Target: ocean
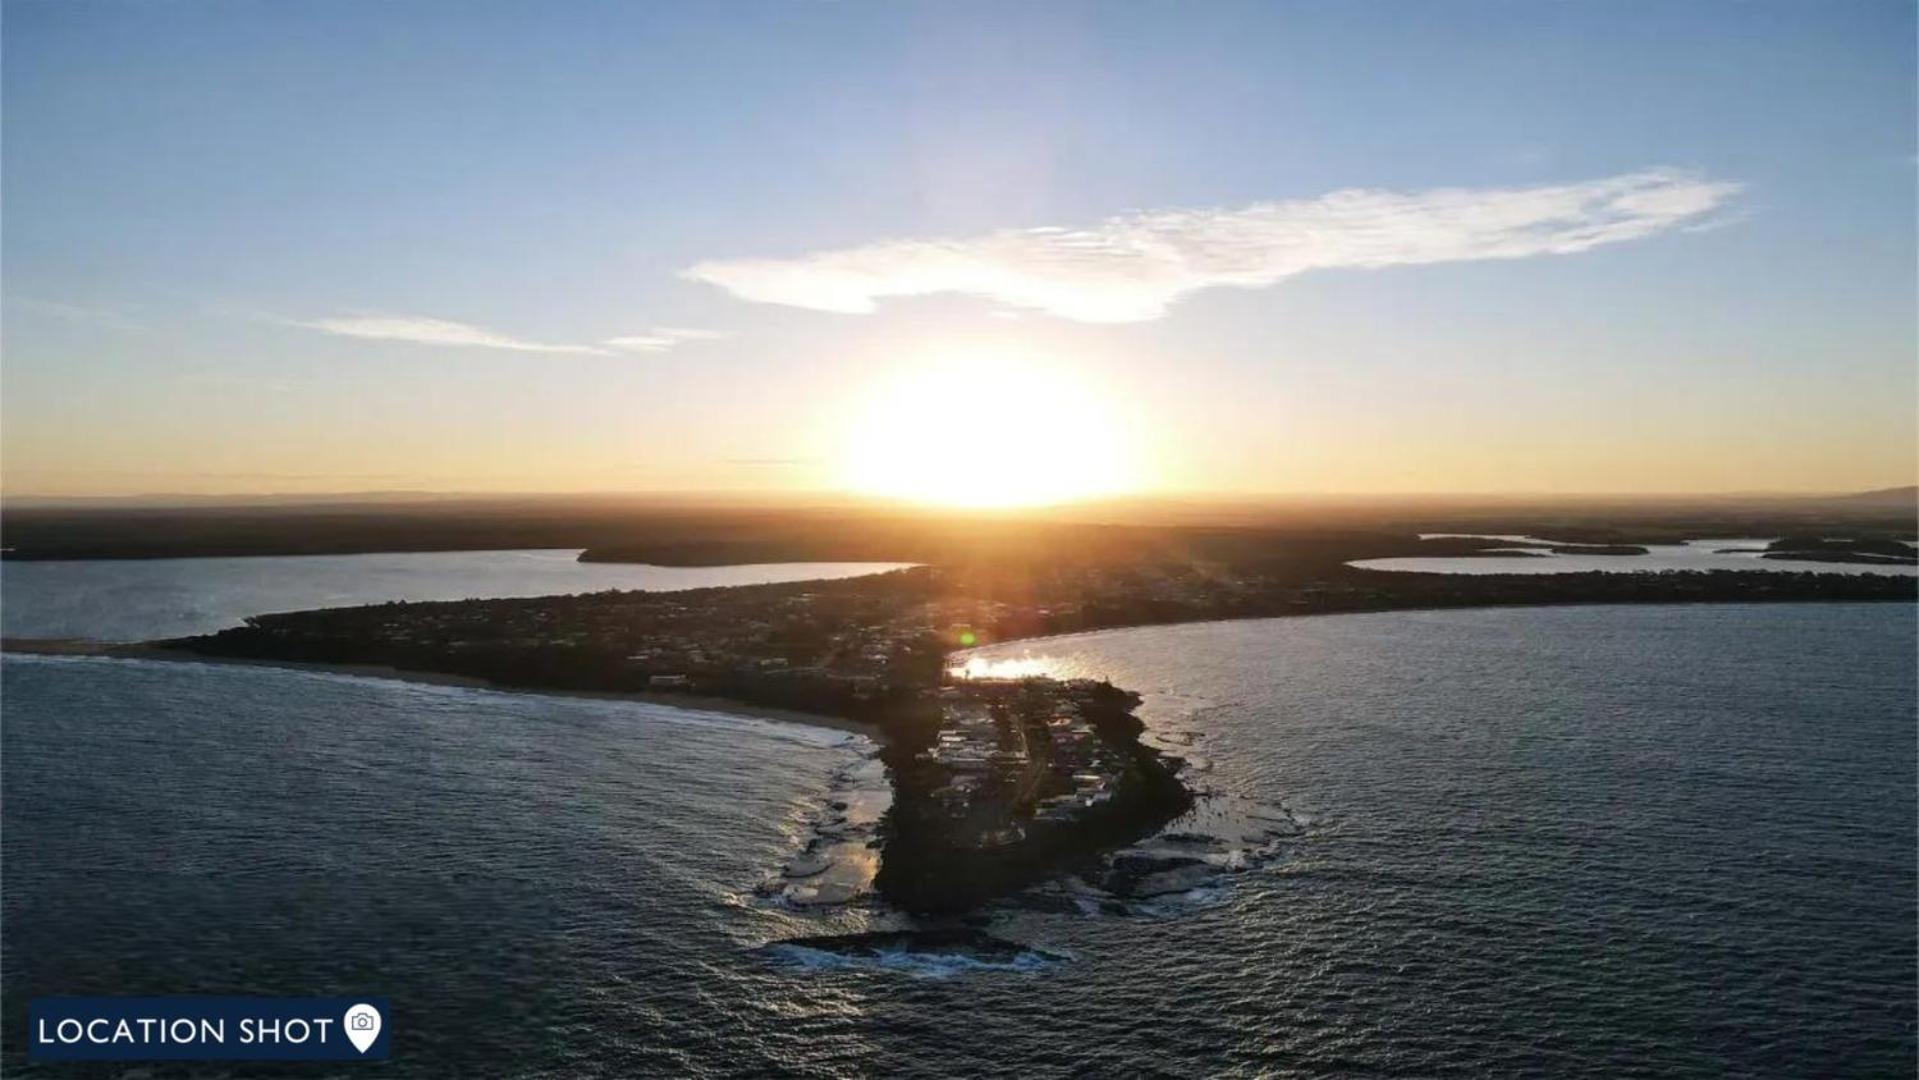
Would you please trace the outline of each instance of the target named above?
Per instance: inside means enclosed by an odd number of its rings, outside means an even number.
[[[395,1076],[1489,1076],[1912,1076],[1916,1063],[1915,608],[1903,605],[1725,605],[1387,613],[1136,629],[999,646],[969,655],[974,669],[1100,676],[1142,692],[1151,739],[1185,759],[1201,805],[1126,860],[1151,854],[1157,880],[1121,898],[1069,880],[998,903],[966,924],[1009,946],[997,951],[905,944],[854,957],[793,943],[809,935],[911,928],[873,902],[795,906],[782,886],[872,748],[845,732],[637,703],[494,692],[272,669],[55,657],[8,657],[0,665],[0,943],[7,1075],[24,1074],[25,1000],[37,995],[201,993],[387,996]],[[236,1075],[224,1067],[140,1074]]]

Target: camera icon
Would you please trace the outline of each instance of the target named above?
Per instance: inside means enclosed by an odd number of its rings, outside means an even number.
[[[356,1050],[364,1055],[380,1037],[383,1019],[378,1008],[367,1002],[358,1002],[348,1007],[343,1018],[343,1033]]]

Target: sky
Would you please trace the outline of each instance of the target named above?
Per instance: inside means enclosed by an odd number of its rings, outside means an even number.
[[[118,3],[6,0],[0,80],[0,487],[8,496],[396,491],[860,492],[952,502],[1038,501],[1117,492],[1230,494],[1836,492],[1909,484],[1919,476],[1914,5],[1903,3],[944,3]]]

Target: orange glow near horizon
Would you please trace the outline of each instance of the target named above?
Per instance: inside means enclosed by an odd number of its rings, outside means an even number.
[[[1020,508],[1060,503],[1134,491],[1138,484],[1133,452],[1097,390],[1055,367],[1003,356],[949,356],[895,377],[874,388],[856,405],[842,444],[837,470],[839,483],[849,491],[931,505],[970,508]]]

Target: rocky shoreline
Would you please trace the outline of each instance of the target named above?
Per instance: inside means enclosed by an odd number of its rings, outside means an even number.
[[[913,764],[916,746],[887,739],[888,726],[719,698],[662,692],[571,690],[501,686],[475,676],[405,669],[374,663],[336,663],[211,655],[159,643],[108,643],[84,639],[0,639],[0,652],[27,655],[270,668],[503,692],[643,702],[828,728],[876,739],[893,791],[877,810],[856,784],[829,806],[808,845],[768,884],[768,892],[797,907],[847,903],[872,887],[883,900],[905,912],[923,915],[954,915],[1074,868],[1091,868],[1102,854],[1149,836],[1191,806],[1192,796],[1177,778],[1179,763],[1138,741],[1143,727],[1131,712],[1138,696],[1106,687],[1103,706],[1093,710],[1101,736],[1127,758],[1129,769],[1110,802],[1078,819],[1039,829],[1015,843],[985,848],[959,841],[950,815],[942,814],[925,782],[925,770]],[[1032,686],[1060,685],[1044,679],[1025,681]]]

